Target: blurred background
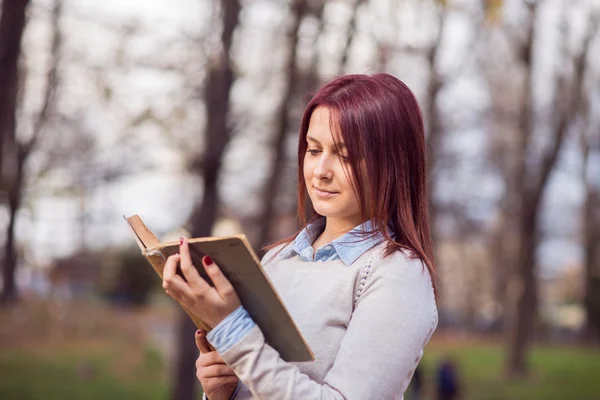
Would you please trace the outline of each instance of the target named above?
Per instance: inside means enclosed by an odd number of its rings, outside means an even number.
[[[261,246],[296,231],[296,145],[300,117],[312,91],[339,74],[388,72],[405,81],[418,97],[425,116],[430,168],[430,208],[439,278],[440,323],[406,399],[600,399],[600,2],[596,0],[161,0],[2,0],[0,23],[0,225],[2,284],[0,315],[0,399],[195,399],[201,393],[195,377],[194,327],[161,290],[159,278],[142,257],[122,216],[137,213],[162,240],[244,232],[259,252]]]

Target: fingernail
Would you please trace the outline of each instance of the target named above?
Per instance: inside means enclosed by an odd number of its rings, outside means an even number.
[[[203,333],[203,331],[199,329],[199,330],[196,331],[196,335],[202,335]]]
[[[211,258],[207,255],[204,257],[204,261],[207,266],[212,264],[213,262]]]
[[[180,245],[183,244],[184,240],[184,238],[182,237],[180,237]]]

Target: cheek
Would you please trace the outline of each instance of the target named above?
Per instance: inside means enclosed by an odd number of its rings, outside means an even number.
[[[343,180],[345,196],[348,207],[354,209],[359,209],[359,200],[354,190],[352,182],[353,181],[352,172],[350,171],[346,171],[340,166],[340,170],[339,175]]]
[[[303,170],[304,180],[308,183],[312,178],[312,172],[314,168],[311,166],[311,162],[309,160],[307,156],[304,160],[303,165]]]
[[[352,181],[352,173],[350,170],[346,170],[339,162],[339,166],[337,170],[336,175],[342,183],[349,195],[353,193],[352,186],[353,188]]]

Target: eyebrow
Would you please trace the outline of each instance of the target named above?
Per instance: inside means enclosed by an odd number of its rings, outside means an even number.
[[[338,142],[336,144],[340,151],[346,149],[346,146],[344,142]],[[317,139],[309,135],[307,135],[306,139],[310,141],[317,142],[315,143],[321,144]]]

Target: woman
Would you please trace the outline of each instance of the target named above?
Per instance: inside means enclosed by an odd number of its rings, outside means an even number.
[[[413,93],[400,81],[386,73],[372,76],[356,75],[339,77],[321,88],[307,106],[301,124],[298,152],[299,186],[298,210],[305,210],[306,192],[312,205],[312,214],[299,234],[276,245],[263,257],[263,265],[315,356],[315,362],[287,363],[265,341],[263,334],[244,309],[230,284],[210,258],[203,258],[203,265],[215,286],[211,287],[200,277],[191,264],[187,242],[181,239],[180,254],[169,258],[165,267],[163,286],[169,294],[214,328],[206,337],[216,350],[211,352],[205,346],[204,332],[196,332],[196,340],[201,353],[197,363],[197,375],[209,400],[230,399],[401,399],[422,356],[424,347],[437,326],[434,280],[435,272],[428,217],[424,129],[421,112]],[[179,263],[188,283],[175,273]]]

